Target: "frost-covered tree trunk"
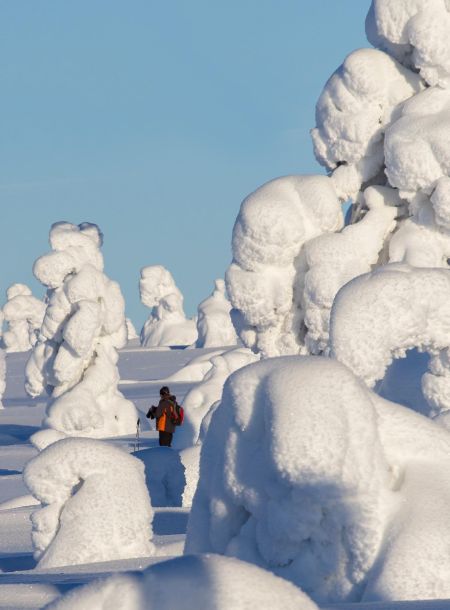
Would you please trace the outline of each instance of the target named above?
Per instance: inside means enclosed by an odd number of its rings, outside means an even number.
[[[26,390],[33,397],[45,391],[51,396],[44,425],[70,436],[104,437],[134,433],[137,419],[136,409],[118,390],[117,349],[125,345],[127,337],[124,310],[124,302],[119,285],[103,274],[103,258],[101,253],[102,235],[98,227],[88,222],[78,225],[62,222],[53,225],[50,232],[51,252],[39,258],[34,265],[34,274],[47,288],[47,306],[38,341],[34,347],[26,367]],[[37,441],[38,446],[47,442]]]
[[[177,287],[171,273],[162,266],[156,265],[146,267],[141,270],[140,293],[142,303],[152,310],[140,333],[141,345],[145,347],[174,346],[190,345],[195,342],[197,338],[196,321],[186,318],[183,307],[183,295]]]
[[[23,284],[12,284],[7,291],[7,302],[4,306],[3,311],[4,319],[6,323],[6,328],[3,337],[3,341],[7,352],[17,352],[28,351],[35,345],[42,323],[46,308],[45,303],[34,297],[29,287]]]

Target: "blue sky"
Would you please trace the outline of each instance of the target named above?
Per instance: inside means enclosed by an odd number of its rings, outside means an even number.
[[[149,311],[140,304],[138,286],[140,267],[159,263],[170,269],[185,297],[186,313],[193,314],[198,303],[212,291],[214,278],[222,276],[231,258],[231,230],[242,199],[259,185],[281,174],[323,172],[315,161],[308,131],[314,126],[314,106],[324,84],[348,53],[367,44],[363,24],[370,0],[169,0],[165,1],[143,0],[23,0],[0,4],[0,50],[2,82],[0,161],[0,306],[7,287],[14,282],[28,283],[38,297],[44,292],[30,272],[35,258],[48,251],[48,229],[57,220],[97,222],[105,234],[104,252],[106,272],[121,285],[127,304],[127,313],[139,328]]]

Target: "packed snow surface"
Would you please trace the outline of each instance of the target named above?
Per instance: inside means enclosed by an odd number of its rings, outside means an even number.
[[[203,556],[187,556],[160,563],[150,567],[141,575],[114,576],[106,580],[95,582],[85,587],[72,591],[63,598],[47,606],[47,610],[78,610],[83,607],[92,610],[185,610],[186,608],[200,610],[247,610],[251,608],[266,610],[281,608],[288,610],[318,610],[316,605],[296,587],[290,583],[260,568],[236,559],[210,555]]]
[[[100,250],[102,235],[98,227],[88,223],[77,225],[61,222],[53,225],[50,231],[51,252],[39,258],[34,265],[34,274],[47,288],[47,305],[39,337],[28,362],[26,372],[26,390],[32,396],[37,396],[46,391],[52,398],[48,406],[45,426],[71,436],[87,436],[100,437],[126,434],[135,431],[137,416],[136,408],[118,390],[117,349],[125,345],[127,338],[123,298],[119,285],[103,274],[103,258]]]
[[[28,463],[24,471],[24,480],[30,491],[43,505],[32,514],[33,531],[32,538],[36,557],[39,561],[39,568],[45,568],[136,557],[145,557],[154,554],[151,523],[153,516],[148,492],[145,483],[144,468],[141,462],[121,449],[100,440],[81,438],[67,438],[51,444]]]
[[[235,345],[239,342],[230,316],[231,304],[226,293],[225,283],[223,279],[217,279],[215,282],[215,287],[212,295],[200,303],[198,307],[197,328],[198,336],[196,347],[215,347]]]
[[[141,343],[144,347],[175,346],[190,345],[196,342],[197,338],[196,321],[186,318],[183,307],[183,297],[170,272],[160,265],[146,266],[141,270],[140,293],[142,303],[152,310],[140,333]]]

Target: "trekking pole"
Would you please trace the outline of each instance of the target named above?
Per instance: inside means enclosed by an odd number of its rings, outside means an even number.
[[[139,450],[140,450],[140,417],[137,421],[136,430],[136,434],[134,446],[134,451]]]

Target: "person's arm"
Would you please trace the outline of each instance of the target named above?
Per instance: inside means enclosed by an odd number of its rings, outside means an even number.
[[[161,400],[160,399],[158,406],[156,407],[155,414],[156,419],[158,419],[163,415],[165,408],[165,402],[167,401]]]

